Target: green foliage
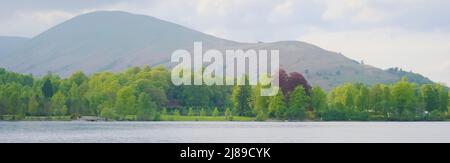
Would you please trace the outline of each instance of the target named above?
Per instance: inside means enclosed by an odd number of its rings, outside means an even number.
[[[187,115],[190,116],[195,116],[196,115],[193,109],[191,108],[189,108],[188,113]]]
[[[61,116],[66,115],[68,110],[66,104],[66,98],[62,92],[57,92],[52,98],[51,100],[52,104],[53,115]]]
[[[109,120],[115,120],[119,119],[119,116],[118,116],[113,108],[105,108],[103,109],[102,110],[100,116]]]
[[[233,90],[232,97],[235,111],[234,109],[234,112],[239,116],[251,116],[252,114],[251,102],[252,94],[251,88],[249,85],[245,85],[239,86],[241,85],[236,85]]]
[[[78,86],[79,86],[84,83],[88,80],[88,77],[82,72],[76,72],[68,79],[77,85]]]
[[[356,108],[360,111],[368,111],[369,109],[369,92],[368,88],[364,85],[362,84],[358,84],[357,87],[357,93],[355,97],[355,104]]]
[[[445,114],[444,114],[438,110],[435,110],[431,112],[426,116],[426,120],[431,121],[442,121],[446,120],[446,118]]]
[[[137,104],[137,117],[136,115],[137,120],[142,121],[147,121],[154,120],[157,118],[156,115],[157,106],[155,102],[153,102],[150,98],[150,96],[145,93],[141,93],[139,96]]]
[[[233,119],[233,113],[230,108],[226,108],[225,112],[225,116],[226,120],[232,121]]]
[[[268,119],[269,118],[268,113],[261,110],[258,112],[257,111],[256,120],[257,121],[264,121]]]
[[[161,112],[161,116],[167,116],[168,115],[167,108],[163,108]]]
[[[449,90],[447,104],[448,104],[447,109],[448,107],[447,112],[450,112],[450,92]],[[445,100],[443,97],[442,100]],[[444,103],[444,102],[443,101],[443,103]]]
[[[180,110],[176,109],[177,110],[174,110],[172,115],[177,116],[181,116],[181,114]]]
[[[181,86],[171,87],[168,88],[167,95],[171,101],[176,101],[178,105],[185,107],[192,107],[197,108],[201,107],[210,108],[218,107],[223,108],[232,106],[231,94],[232,86],[204,86],[186,85]]]
[[[342,111],[337,110],[333,109],[331,110],[330,110],[326,112],[322,113],[322,120],[327,121],[344,121],[349,120],[346,117],[345,113]]]
[[[117,92],[117,97],[115,106],[116,112],[117,113],[121,116],[121,119],[123,119],[128,115],[135,115],[136,113],[135,104],[136,106],[136,98],[133,91],[133,88],[129,86],[125,86],[127,87],[124,87]]]
[[[5,69],[1,68],[0,69],[0,85],[3,85],[9,83],[16,83],[20,85],[27,86],[33,86],[34,82],[35,82],[33,76],[29,75],[24,75],[12,72],[6,71]]]
[[[77,116],[82,114],[83,109],[83,105],[82,96],[80,92],[79,87],[75,84],[73,83],[68,93],[68,101],[69,113],[72,115],[77,115]]]
[[[253,95],[254,101],[253,99],[254,104],[253,105],[254,111],[257,115],[260,114],[266,114],[268,113],[269,97],[263,96],[261,96],[261,88],[264,88],[259,84],[255,87]]]
[[[440,121],[449,119],[449,91],[447,86],[429,83],[422,85],[410,82],[405,78],[393,84],[378,84],[370,86],[362,84],[346,84],[336,87],[328,93],[319,87],[315,87],[308,91],[299,87],[286,96],[280,92],[277,96],[269,97],[260,96],[262,86],[258,85],[254,87],[246,85],[240,86],[173,86],[170,81],[170,72],[162,67],[149,67],[139,68],[135,67],[129,69],[122,73],[101,72],[88,76],[80,71],[65,79],[50,74],[42,78],[34,78],[30,75],[23,75],[7,71],[0,68],[0,118],[13,120],[30,119],[68,119],[67,117],[77,118],[81,116],[99,116],[112,120],[166,120],[189,119],[202,120],[247,120],[251,119],[261,121],[269,119],[292,120],[323,120],[344,121],[349,120],[364,121],[368,120],[379,121],[383,120],[400,121],[415,121],[419,120]],[[226,108],[222,117],[219,108]],[[171,115],[167,114],[167,108],[173,111]],[[50,117],[64,117],[62,118],[48,118]],[[182,110],[184,116],[180,116]],[[208,113],[212,114],[209,118]]]
[[[53,86],[50,79],[46,79],[43,86],[42,87],[42,91],[43,93],[46,98],[50,98],[52,97],[54,93]]]
[[[438,110],[441,112],[446,112],[448,111],[449,99],[449,92],[448,88],[447,88],[442,85],[436,85],[436,88],[438,92]]]
[[[310,98],[307,94],[305,89],[301,85],[294,89],[294,90],[290,95],[289,99],[288,108],[286,115],[289,120],[304,120],[306,117],[306,113],[305,113],[309,106],[310,102]]]
[[[156,112],[154,116],[153,121],[161,121],[162,117],[161,119],[162,115],[162,114],[158,112]]]
[[[327,95],[325,91],[322,88],[318,87],[314,87],[312,88],[311,99],[311,103],[312,107],[316,113],[320,114],[326,111],[328,107],[327,104]]]
[[[396,110],[394,114],[397,118],[404,120],[405,119],[411,119],[411,114],[415,113],[415,108],[414,104],[416,99],[415,92],[415,85],[408,82],[407,83],[407,79],[403,79],[397,83],[393,86],[392,93],[393,101],[394,101],[393,105]]]
[[[204,116],[202,117],[207,116],[207,113],[205,109],[203,107],[200,111],[200,116]]]
[[[326,120],[394,120],[405,121],[430,120],[429,116],[434,117],[440,114],[441,118],[447,116],[448,108],[443,105],[448,105],[448,88],[435,84],[428,84],[418,87],[415,83],[411,83],[405,78],[396,83],[391,85],[385,85],[379,84],[375,85],[370,88],[360,84],[347,84],[333,89],[328,95],[328,111],[321,113],[321,119]],[[317,108],[314,104],[312,108]],[[431,116],[431,111],[434,114]]]
[[[425,107],[425,109],[429,112],[440,109],[439,99],[440,97],[440,93],[438,89],[434,85],[430,84],[426,84],[421,87],[421,94],[424,99]]]
[[[368,109],[378,114],[382,114],[384,109],[383,108],[385,100],[384,97],[384,89],[382,85],[381,84],[377,84],[377,85],[372,86],[371,90],[370,88],[368,108]]]
[[[41,79],[37,78],[36,79],[29,75],[22,75],[10,72],[0,69],[0,115],[7,115],[48,116],[70,115],[75,118],[82,116],[98,116],[107,115],[113,119],[131,119],[137,115],[139,103],[138,98],[141,93],[146,93],[151,101],[156,102],[155,114],[161,111],[156,108],[166,107],[168,102],[166,94],[170,86],[169,72],[165,68],[157,67],[159,68],[149,69],[132,68],[124,73],[119,73],[115,74],[107,72],[97,73],[89,77],[80,71],[75,73],[67,79],[62,79],[55,75],[50,74]],[[5,94],[12,94],[9,97]]]
[[[287,108],[285,100],[285,98],[282,92],[281,91],[275,96],[271,97],[269,104],[269,117],[274,118],[285,120],[287,117],[286,112]]]
[[[216,117],[220,116],[220,112],[218,108],[216,106],[212,113],[212,116]]]
[[[421,75],[416,73],[410,72],[405,71],[399,68],[390,68],[386,71],[397,76],[402,77],[407,77],[409,82],[411,82],[419,84],[429,84],[434,83],[431,80]]]
[[[28,107],[28,114],[33,116],[38,114],[38,111],[39,103],[36,96],[34,96],[29,100]]]
[[[216,116],[218,117],[210,116],[178,116],[169,115],[165,116],[162,116],[161,119],[163,121],[231,121],[225,117],[223,116]],[[236,116],[232,119],[230,120],[240,121],[254,121],[256,120],[252,117],[244,117]]]

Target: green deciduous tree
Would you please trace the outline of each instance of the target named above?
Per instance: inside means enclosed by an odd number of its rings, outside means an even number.
[[[263,119],[265,114],[266,116],[268,113],[269,97],[265,96],[261,96],[261,89],[263,86],[262,87],[259,83],[255,88],[254,90],[253,97],[254,98],[253,103],[254,112],[258,115]]]
[[[77,85],[73,83],[68,93],[67,99],[68,103],[67,101],[69,112],[68,110],[69,114],[76,116],[80,116],[82,113],[82,97],[80,93]]]
[[[117,93],[115,108],[116,111],[115,111],[119,116],[122,120],[123,119],[128,115],[135,115],[136,113],[136,98],[134,94],[133,89],[131,86],[126,86],[119,90]]]
[[[29,115],[30,115],[34,116],[38,114],[38,110],[39,106],[38,97],[35,95],[31,97],[28,104],[28,111]]]
[[[431,112],[434,110],[440,109],[439,108],[439,93],[436,87],[432,84],[426,84],[421,87],[421,95],[424,100],[425,105],[425,109],[429,112]]]
[[[89,81],[88,80],[88,77],[82,72],[76,72],[70,76],[69,80],[76,84],[78,86],[79,86],[85,82]]]
[[[437,84],[439,85],[435,86],[437,87],[439,99],[438,110],[441,112],[448,112],[449,98],[449,89],[442,85]]]
[[[384,94],[383,85],[379,84],[377,84],[371,87],[373,88],[370,89],[369,100],[369,109],[373,111],[378,114],[382,115],[383,114],[383,110]]]
[[[411,115],[416,112],[415,111],[415,106],[414,106],[416,98],[414,85],[408,82],[406,78],[403,78],[402,80],[393,85],[392,91],[393,105],[396,110],[395,113],[394,113],[397,119],[406,120],[411,120],[412,116]]]
[[[368,111],[369,109],[369,91],[367,87],[363,84],[358,84],[357,87],[357,93],[355,97],[355,104],[358,111]]]
[[[328,106],[327,105],[327,95],[325,91],[322,88],[318,87],[314,87],[312,88],[311,99],[311,104],[313,108],[316,113],[320,114],[327,110]]]
[[[308,108],[310,104],[310,99],[302,85],[296,87],[292,93],[290,94],[287,112],[286,113],[287,118],[291,120],[304,120],[306,116],[306,113],[305,113]]]
[[[101,111],[100,116],[107,119],[108,120],[115,120],[119,119],[119,116],[116,114],[115,109],[108,107],[107,108],[103,108]]]
[[[66,115],[67,113],[66,98],[63,93],[59,91],[53,96],[51,100],[52,104],[51,106],[53,111],[53,115],[57,115],[59,116]]]
[[[284,119],[286,119],[287,118],[286,113],[287,107],[283,93],[281,91],[275,96],[271,97],[269,104],[269,116],[273,118]]]
[[[141,93],[139,96],[137,104],[137,120],[143,121],[147,121],[154,120],[156,115],[157,107],[156,103],[155,103],[151,100],[150,96],[144,93]]]

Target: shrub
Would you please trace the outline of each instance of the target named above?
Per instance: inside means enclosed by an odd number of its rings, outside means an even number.
[[[212,116],[216,117],[220,116],[220,112],[218,108],[216,107],[213,112],[212,115]]]
[[[203,107],[200,112],[200,116],[207,116],[207,113],[205,109]]]

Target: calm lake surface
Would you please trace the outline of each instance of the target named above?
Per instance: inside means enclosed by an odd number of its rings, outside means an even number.
[[[0,142],[49,142],[53,143],[62,142],[76,143],[81,142],[124,142],[173,143],[196,143],[200,142],[209,143],[288,143],[295,142],[299,143],[320,142],[443,142],[450,143],[450,122],[291,122],[174,122],[0,122]]]

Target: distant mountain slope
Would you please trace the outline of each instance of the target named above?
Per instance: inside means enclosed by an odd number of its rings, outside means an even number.
[[[137,15],[121,12],[95,12],[76,17],[52,28],[32,39],[21,49],[15,52],[13,56],[6,59],[7,67],[13,71],[32,73],[38,75],[42,75],[50,71],[66,76],[70,74],[74,71],[81,70],[89,73],[107,70],[118,71],[130,66],[148,64],[154,65],[167,62],[170,55],[174,50],[181,48],[191,47],[194,41],[202,41],[209,46],[223,46],[235,44],[234,42],[221,39],[208,35],[171,23],[147,16]]]
[[[281,41],[283,42],[264,43],[245,45],[243,49],[280,49],[280,61],[281,67],[291,72],[296,71],[301,73],[314,85],[318,85],[328,90],[343,83],[355,83],[359,82],[368,84],[383,83],[388,83],[396,81],[401,78],[397,75],[389,73],[369,65],[363,65],[338,53],[328,51],[314,45],[302,42],[294,41]]]
[[[28,38],[20,37],[14,37],[0,36],[0,59],[2,59],[5,57],[17,48],[22,45],[27,41],[29,40]]]
[[[407,77],[410,82],[412,82],[421,84],[425,84],[434,83],[428,78],[423,76],[423,75],[412,72],[408,72],[403,70],[399,68],[390,68],[385,71],[387,72],[400,77]]]
[[[95,12],[76,17],[50,29],[27,42],[8,57],[2,57],[0,64],[10,70],[37,75],[43,75],[50,71],[66,77],[76,71],[81,71],[92,73],[100,71],[119,71],[131,66],[152,65],[164,64],[169,66],[170,56],[173,51],[179,49],[192,49],[194,41],[202,41],[205,49],[213,48],[218,49],[280,49],[280,61],[283,68],[289,71],[296,71],[302,73],[314,85],[319,85],[328,90],[337,85],[348,82],[360,82],[368,84],[393,82],[399,80],[404,74],[386,71],[367,65],[363,65],[340,54],[328,51],[310,44],[296,41],[288,41],[269,43],[240,43],[219,38],[196,31],[185,27],[151,17],[121,12],[111,12]]]

